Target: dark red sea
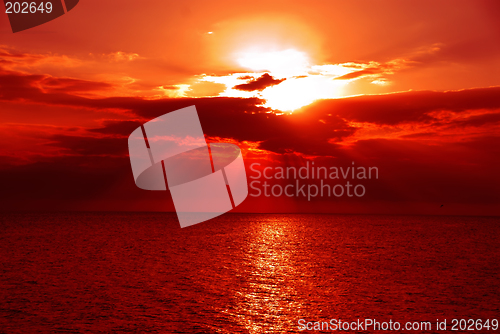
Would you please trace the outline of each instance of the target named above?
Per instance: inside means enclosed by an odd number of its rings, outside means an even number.
[[[43,214],[1,214],[0,219],[0,333],[282,333],[301,332],[299,323],[329,322],[333,319],[350,322],[367,319],[383,322],[431,322],[431,330],[409,331],[405,330],[380,332],[443,333],[436,326],[436,320],[447,320],[447,330],[451,332],[453,319],[500,319],[500,218],[476,217],[376,216],[302,214],[227,214],[207,222],[183,229],[178,226],[175,214],[155,213],[47,213]],[[377,331],[364,329],[350,332],[371,333]],[[468,332],[499,332],[483,329]]]

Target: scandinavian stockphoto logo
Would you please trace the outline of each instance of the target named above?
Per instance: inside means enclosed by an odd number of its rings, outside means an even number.
[[[128,140],[129,154],[135,183],[140,188],[147,190],[170,190],[176,211],[181,227],[193,225],[211,219],[229,211],[243,202],[248,194],[248,189],[246,173],[241,151],[239,147],[233,144],[225,143],[215,143],[207,144],[195,106],[191,106],[162,115],[144,124],[133,131]]]
[[[63,15],[73,9],[78,4],[79,0],[60,0],[42,1],[38,0],[32,1],[14,1],[4,0],[5,7],[10,23],[12,30],[14,33],[35,27],[53,20]]]

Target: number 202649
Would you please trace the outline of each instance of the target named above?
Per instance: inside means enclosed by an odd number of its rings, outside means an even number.
[[[39,4],[32,2],[31,3],[25,2],[6,2],[6,13],[9,14],[15,13],[16,14],[20,13],[24,14],[45,13],[51,13],[53,8],[51,2],[43,2]]]

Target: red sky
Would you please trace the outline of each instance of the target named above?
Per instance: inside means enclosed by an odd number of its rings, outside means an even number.
[[[255,1],[240,3],[233,1],[102,1],[86,0],[65,15],[47,24],[13,34],[5,13],[0,13],[0,150],[1,210],[173,210],[169,193],[145,191],[135,187],[128,159],[127,137],[138,125],[172,110],[195,104],[208,140],[235,142],[243,148],[247,167],[254,162],[274,166],[303,166],[308,160],[326,166],[378,166],[380,179],[368,182],[364,198],[326,198],[309,201],[298,198],[249,198],[236,210],[255,212],[323,212],[500,215],[500,136],[500,4],[494,0],[416,1]]]

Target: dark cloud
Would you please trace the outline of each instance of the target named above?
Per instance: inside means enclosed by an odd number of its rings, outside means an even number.
[[[491,87],[489,88],[480,88],[455,91],[441,92],[425,91],[409,92],[381,95],[369,95],[342,99],[322,100],[305,107],[300,112],[305,113],[313,113],[319,116],[329,113],[351,121],[362,122],[367,122],[380,125],[395,125],[405,123],[427,123],[437,120],[429,113],[437,111],[449,111],[457,113],[469,110],[487,109],[491,110],[500,109],[500,87]]]
[[[270,114],[260,115],[271,110],[260,106],[264,101],[257,98],[251,98],[247,99],[218,97],[214,98],[170,98],[154,100],[149,100],[139,97],[132,97],[88,98],[72,95],[76,85],[80,89],[90,89],[90,83],[85,82],[62,81],[70,83],[66,90],[62,84],[56,92],[44,92],[39,86],[47,77],[40,75],[26,75],[13,72],[0,72],[0,100],[20,100],[38,103],[100,109],[119,109],[131,111],[144,118],[153,118],[163,114],[169,110],[173,110],[195,104],[202,113],[209,113],[211,118],[220,123],[246,121],[253,119],[274,119]],[[409,92],[381,95],[362,96],[340,99],[321,100],[303,108],[292,115],[290,119],[300,119],[315,122],[321,119],[327,119],[328,114],[350,121],[392,125],[406,123],[422,122],[424,123],[437,120],[429,114],[434,111],[449,111],[458,113],[468,110],[486,109],[491,110],[500,108],[500,87],[490,87],[444,92],[425,91]],[[101,83],[97,82],[95,87],[100,87]]]
[[[44,76],[15,74],[11,72],[0,75],[0,98],[21,99],[32,102],[93,108],[97,110],[104,109],[119,109],[127,111],[146,121],[170,111],[193,105],[197,107],[204,131],[210,137],[231,138],[238,141],[260,142],[260,148],[279,153],[294,151],[300,153],[315,155],[329,155],[332,146],[330,142],[339,142],[357,131],[349,122],[365,122],[381,125],[395,125],[408,123],[433,124],[440,122],[430,113],[443,110],[458,113],[468,110],[486,109],[491,110],[500,108],[500,87],[482,88],[458,91],[444,92],[423,91],[371,96],[361,96],[349,98],[318,101],[290,115],[277,115],[269,112],[268,108],[259,106],[263,101],[256,98],[245,99],[220,97],[212,98],[179,98],[148,100],[138,97],[87,98],[75,96],[68,92],[42,92],[37,83],[46,79]],[[138,126],[141,121],[107,122],[103,127],[90,130],[95,133],[125,136]],[[469,123],[491,122],[499,116],[479,116],[467,119]]]
[[[270,75],[267,73],[265,73],[260,77],[256,79],[252,80],[251,79],[248,83],[244,84],[237,85],[233,87],[235,89],[245,91],[261,91],[268,87],[276,85],[286,80],[287,79],[275,79]]]

